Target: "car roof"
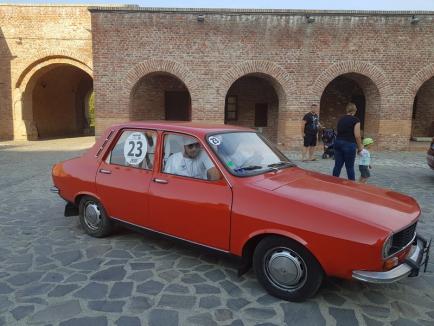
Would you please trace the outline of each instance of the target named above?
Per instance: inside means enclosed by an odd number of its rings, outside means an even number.
[[[193,134],[198,135],[205,135],[212,132],[213,133],[233,131],[255,131],[249,128],[238,126],[223,124],[200,122],[178,121],[167,121],[163,120],[161,121],[132,121],[119,124],[112,126],[120,129],[127,128],[140,128],[153,129],[165,131],[181,132]]]

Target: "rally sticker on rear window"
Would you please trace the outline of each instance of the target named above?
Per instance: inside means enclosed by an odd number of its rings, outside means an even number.
[[[215,145],[217,146],[221,144],[221,140],[218,138],[214,136],[210,136],[208,139],[210,143],[210,144]]]
[[[134,132],[128,136],[124,144],[124,156],[126,163],[132,165],[136,165],[140,163],[144,160],[147,150],[147,143],[146,138],[144,134],[140,132]]]

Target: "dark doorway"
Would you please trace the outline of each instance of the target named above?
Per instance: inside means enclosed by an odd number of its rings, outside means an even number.
[[[357,109],[356,115],[355,116],[360,119],[361,130],[364,130],[365,114],[365,96],[363,95],[353,95],[351,99],[351,103],[352,102],[356,105]]]
[[[165,116],[166,120],[185,121],[190,121],[190,102],[191,104],[190,96],[188,91],[165,91]]]

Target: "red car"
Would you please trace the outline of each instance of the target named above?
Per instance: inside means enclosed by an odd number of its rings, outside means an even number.
[[[184,240],[240,257],[239,274],[246,272],[252,264],[259,281],[270,294],[291,301],[301,301],[316,294],[325,275],[376,283],[393,282],[408,276],[415,276],[428,262],[429,242],[416,234],[416,227],[421,210],[414,199],[396,192],[304,170],[296,166],[260,134],[250,129],[235,126],[163,121],[159,122],[133,122],[112,126],[83,156],[55,164],[52,171],[54,186],[52,190],[67,201],[65,216],[78,215],[85,231],[93,237],[108,236],[114,222]]]

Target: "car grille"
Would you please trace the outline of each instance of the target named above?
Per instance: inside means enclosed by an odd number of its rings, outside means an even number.
[[[389,251],[389,255],[393,255],[395,253],[399,251],[411,243],[414,238],[416,230],[416,227],[417,223],[412,224],[408,227],[393,235],[392,240],[392,245]]]

